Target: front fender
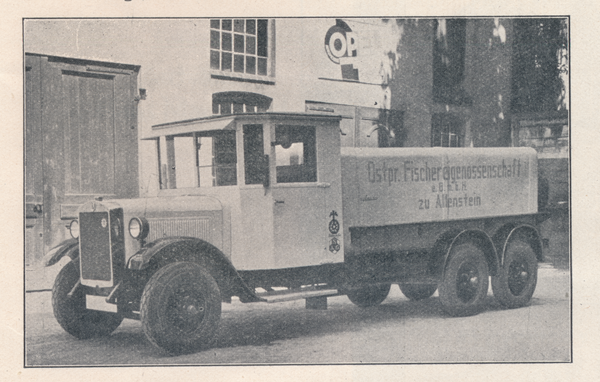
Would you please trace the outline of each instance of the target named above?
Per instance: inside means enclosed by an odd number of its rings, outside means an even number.
[[[155,266],[160,267],[175,261],[189,261],[199,263],[211,274],[219,286],[222,292],[231,296],[237,295],[242,302],[250,302],[263,301],[255,293],[253,289],[248,287],[229,260],[219,249],[207,242],[196,238],[186,237],[169,237],[160,239],[145,246],[129,259],[127,267],[132,270],[143,270]]]
[[[162,238],[145,245],[133,256],[129,260],[127,264],[127,269],[138,270],[142,270],[146,268],[150,265],[151,260],[157,256],[161,252],[168,247],[175,245],[185,240],[185,238],[179,237],[169,237],[167,238]]]
[[[78,257],[79,253],[78,239],[69,239],[62,242],[58,245],[53,248],[43,257],[42,262],[45,267],[49,267],[57,263],[65,256],[69,256],[73,260]]]

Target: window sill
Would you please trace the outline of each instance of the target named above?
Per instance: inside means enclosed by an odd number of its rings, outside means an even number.
[[[214,70],[210,72],[212,79],[224,80],[253,83],[269,85],[275,85],[275,81],[267,76],[250,75],[239,73],[230,72],[214,71]]]
[[[385,86],[389,86],[389,84],[388,83],[380,82],[382,83],[365,82],[357,80],[349,79],[340,79],[332,78],[320,77],[317,79],[325,81],[340,82],[349,83],[366,85]]]
[[[322,182],[291,182],[289,183],[277,183],[271,186],[273,188],[326,188],[332,187],[330,183]]]

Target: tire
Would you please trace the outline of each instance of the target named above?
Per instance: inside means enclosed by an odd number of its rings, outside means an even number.
[[[385,300],[389,293],[391,285],[389,284],[374,284],[365,286],[359,289],[352,290],[347,293],[349,300],[356,305],[360,307],[368,307],[375,306],[381,304]]]
[[[197,264],[189,262],[176,262],[165,266],[152,276],[144,289],[141,300],[141,319],[143,330],[150,341],[156,346],[174,354],[192,353],[210,345],[217,329],[221,313],[221,298],[218,285],[211,275],[205,271]]]
[[[68,294],[79,280],[79,260],[68,262],[56,277],[52,292],[52,304],[55,318],[63,329],[68,333],[79,339],[85,339],[102,336],[106,336],[113,332],[120,324],[124,318],[121,315],[114,313],[91,310],[86,309],[85,287],[79,286],[71,298]]]
[[[403,294],[409,299],[413,301],[418,301],[426,299],[430,297],[434,294],[437,289],[437,284],[399,284],[399,287]]]
[[[492,289],[495,297],[505,308],[518,308],[527,305],[530,301],[536,287],[537,281],[537,260],[534,252],[530,245],[518,238],[509,242],[506,248],[504,262],[498,271],[498,275],[492,277]]]
[[[439,290],[439,294],[442,305],[445,311],[452,316],[468,316],[478,314],[483,308],[483,304],[486,297],[489,285],[489,277],[488,266],[483,251],[471,243],[460,244],[453,248],[448,260]]]

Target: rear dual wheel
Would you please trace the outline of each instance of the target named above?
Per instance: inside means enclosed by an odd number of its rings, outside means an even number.
[[[506,247],[503,264],[499,269],[497,276],[492,276],[492,289],[495,297],[505,308],[518,308],[528,304],[535,290],[537,282],[537,260],[534,252],[530,245],[521,239],[517,238],[510,241]]]
[[[453,247],[447,262],[443,277],[439,287],[439,295],[443,307],[447,313],[453,316],[465,316],[474,315],[480,312],[483,308],[483,304],[486,297],[489,285],[489,275],[487,262],[485,257],[483,251],[472,243],[467,242]]]
[[[369,307],[378,305],[382,303],[387,297],[389,293],[391,285],[389,284],[373,284],[371,285],[367,285],[360,288],[349,291],[347,294],[348,297],[351,302],[360,307]]]
[[[418,301],[426,299],[432,296],[438,288],[437,284],[399,284],[399,287],[403,294],[409,299],[413,301]]]

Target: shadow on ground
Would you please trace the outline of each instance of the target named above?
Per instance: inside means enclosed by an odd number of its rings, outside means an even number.
[[[454,319],[446,314],[440,304],[438,297],[433,297],[424,301],[414,302],[401,298],[388,299],[382,305],[368,308],[360,308],[352,305],[342,297],[330,298],[328,310],[308,310],[304,308],[304,301],[269,305],[261,304],[239,304],[225,307],[216,337],[207,352],[233,348],[270,346],[280,341],[301,338],[308,340],[312,337],[319,337],[344,332],[356,332],[395,326],[402,320]],[[138,321],[126,320],[111,336],[79,341],[61,331],[43,338],[43,344],[53,344],[53,352],[69,352],[78,353],[76,349],[85,347],[85,353],[110,354],[99,362],[103,365],[129,364],[136,359],[143,359],[147,362],[171,359],[173,361],[179,358],[154,347],[146,338]],[[97,360],[78,356],[68,360],[69,365],[97,364]],[[503,309],[492,296],[488,296],[483,314],[487,311],[495,311]],[[28,341],[31,347],[42,343],[38,341]],[[40,365],[31,356],[28,363]],[[127,354],[127,359],[118,355]],[[541,303],[533,299],[532,304]],[[195,354],[201,355],[202,351]]]

